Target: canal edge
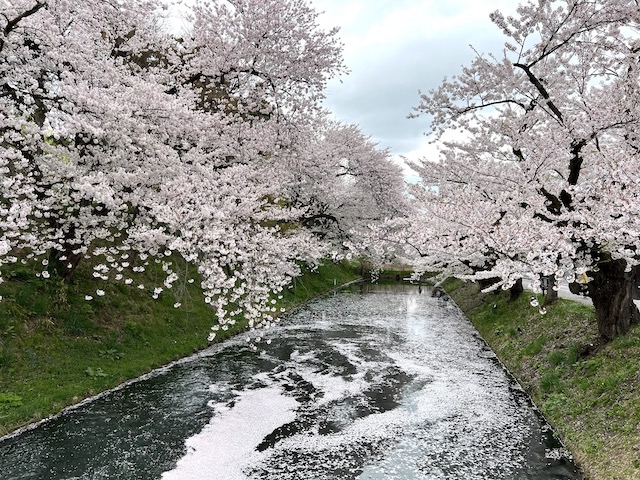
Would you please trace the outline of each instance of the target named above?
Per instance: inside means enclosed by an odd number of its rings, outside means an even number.
[[[210,344],[184,357],[172,361],[164,365],[155,368],[137,377],[124,381],[116,386],[85,398],[76,403],[66,406],[61,410],[45,418],[24,425],[0,437],[0,443],[9,440],[57,419],[73,411],[99,399],[121,390],[131,385],[154,377],[163,373],[180,364],[189,362],[193,359],[203,355],[207,351],[221,348],[230,340],[240,335],[245,334],[251,330],[249,328],[236,333],[220,342]],[[329,295],[349,286],[363,282],[365,280],[361,277],[336,286],[306,299],[302,302],[286,309],[278,318],[284,318],[294,313],[316,299]]]
[[[570,461],[574,463],[577,469],[577,473],[585,480],[587,480],[582,466],[578,463],[573,454],[568,447],[553,425],[546,417],[534,400],[529,390],[524,387],[520,381],[509,369],[500,357],[486,340],[476,326],[452,297],[448,294],[447,300],[454,306],[473,329],[476,337],[488,351],[492,352],[492,358],[502,369],[505,373],[508,379],[515,387],[520,392],[526,396],[527,400],[531,405],[534,413],[551,434],[556,442],[560,445],[563,453]]]

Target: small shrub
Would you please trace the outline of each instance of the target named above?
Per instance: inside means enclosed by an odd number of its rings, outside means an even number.
[[[15,266],[4,274],[5,279],[13,281],[22,282],[33,280],[34,276],[33,270],[25,267],[19,266]]]
[[[574,344],[574,345],[570,346],[567,352],[566,357],[566,364],[571,365],[573,365],[577,363],[579,358],[579,351],[578,346]]]
[[[108,375],[99,367],[95,368],[91,367],[87,367],[84,372],[86,375],[94,379],[102,377],[107,377]]]
[[[583,377],[578,379],[574,381],[574,383],[578,388],[584,392],[590,391],[592,386],[590,381],[589,380],[589,379]]]
[[[594,386],[594,392],[597,394],[601,394],[616,391],[621,380],[620,376],[615,374],[606,375],[597,381]]]
[[[563,353],[559,350],[555,350],[555,351],[549,353],[548,358],[549,363],[554,367],[555,367],[561,364],[565,361],[565,357]]]
[[[15,338],[17,335],[17,330],[15,325],[8,325],[4,330],[2,333],[2,337],[5,338]]]
[[[580,365],[585,376],[591,376],[595,374],[599,370],[601,366],[603,361],[601,357],[597,357],[592,359],[586,360],[581,362]]]
[[[546,342],[546,337],[539,337],[524,348],[523,351],[524,355],[531,356],[535,355],[541,352],[543,347]]]
[[[559,375],[554,371],[548,371],[541,376],[540,383],[540,388],[543,392],[547,393],[557,391],[561,389],[561,383]]]
[[[19,396],[10,392],[0,392],[0,411],[4,411],[13,408],[18,407],[22,405],[22,397]]]
[[[99,355],[100,357],[112,360],[118,360],[122,358],[123,358],[124,354],[120,352],[115,349],[109,349],[107,350],[99,350]]]

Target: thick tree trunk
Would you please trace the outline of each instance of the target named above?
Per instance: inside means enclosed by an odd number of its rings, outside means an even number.
[[[629,329],[631,324],[640,322],[640,313],[633,302],[635,290],[636,275],[635,268],[629,272],[625,272],[626,262],[622,260],[607,260],[598,265],[599,271],[589,273],[594,279],[588,283],[589,295],[593,301],[595,309],[599,334],[606,342],[620,335],[625,334]]]
[[[554,302],[558,299],[558,290],[554,288],[557,284],[557,282],[554,275],[549,275],[547,276],[541,276],[540,280],[544,295],[544,305],[548,305]]]
[[[523,287],[523,283],[522,279],[518,279],[514,285],[510,288],[510,296],[509,301],[514,301],[518,299],[520,295],[524,291]]]
[[[568,284],[570,292],[576,295],[581,295],[588,296],[589,292],[587,284],[580,283],[576,282],[573,282]]]

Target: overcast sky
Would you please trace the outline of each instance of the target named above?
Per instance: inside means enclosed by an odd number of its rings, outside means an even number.
[[[431,154],[427,139],[423,134],[428,128],[428,118],[410,119],[405,118],[419,102],[419,90],[426,92],[440,84],[444,77],[459,73],[462,65],[468,64],[474,55],[471,45],[481,52],[500,53],[506,39],[501,32],[489,19],[489,14],[497,9],[506,14],[513,14],[519,2],[515,0],[310,0],[317,10],[325,12],[319,19],[325,27],[340,26],[340,39],[344,44],[344,60],[351,73],[330,83],[325,104],[342,121],[358,124],[364,133],[371,136],[381,147],[389,148],[394,155],[402,155],[412,159]]]

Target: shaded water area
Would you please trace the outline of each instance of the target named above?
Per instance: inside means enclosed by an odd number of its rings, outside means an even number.
[[[5,480],[24,479],[222,479],[577,479],[581,477],[521,389],[505,373],[494,356],[456,306],[443,299],[431,298],[428,291],[405,285],[359,285],[308,304],[283,321],[279,327],[264,331],[255,351],[243,335],[166,368],[68,412],[23,433],[0,441],[0,477]]]

